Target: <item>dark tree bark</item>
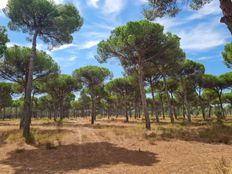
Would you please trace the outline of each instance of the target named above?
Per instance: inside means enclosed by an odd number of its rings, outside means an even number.
[[[232,1],[230,0],[220,0],[220,7],[222,10],[224,16],[222,17],[220,22],[226,24],[228,28],[232,35]]]
[[[163,98],[162,94],[158,94],[160,95],[161,104],[162,112],[163,120],[165,120],[165,112],[164,105]]]
[[[139,82],[140,92],[142,104],[142,106],[144,113],[146,124],[146,129],[150,130],[151,129],[150,124],[149,112],[148,111],[146,97],[144,83],[144,77],[142,68],[141,63],[139,63],[138,70],[138,74]]]
[[[192,119],[191,121],[191,117],[189,105],[187,98],[187,92],[185,88],[184,95],[184,99],[185,107],[187,114],[188,122],[191,123]]]
[[[205,108],[202,104],[201,106],[201,109],[202,115],[204,122],[206,119],[205,112]]]
[[[95,99],[92,95],[91,100],[91,105],[92,103],[91,110],[91,124],[94,124],[96,115],[95,110],[96,110],[95,105]]]
[[[222,114],[223,119],[225,116],[225,112],[224,111],[221,95],[222,97],[222,92],[219,92],[218,95],[219,99],[220,107]]]
[[[164,74],[163,77],[164,84],[165,90],[165,92],[167,96],[168,108],[169,116],[172,124],[173,123],[175,122],[174,119],[172,110],[172,106],[169,93],[167,88],[167,84],[166,79]]]
[[[152,116],[154,116],[154,111],[155,113],[155,118],[157,123],[161,122],[159,120],[158,110],[157,112],[158,107],[156,106],[154,92],[154,87],[151,81],[150,84],[150,85],[152,97]]]
[[[23,117],[22,123],[23,127],[23,136],[27,139],[30,133],[30,127],[32,112],[31,95],[32,89],[33,71],[34,60],[36,56],[36,44],[38,33],[37,31],[36,31],[33,36],[32,45],[32,50],[31,55],[29,61],[28,74],[25,93],[24,104],[24,113],[22,117]]]

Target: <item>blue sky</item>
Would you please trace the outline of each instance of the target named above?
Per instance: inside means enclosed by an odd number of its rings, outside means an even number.
[[[123,70],[119,62],[115,59],[110,60],[105,64],[99,64],[95,59],[96,49],[97,43],[109,36],[111,30],[130,21],[141,20],[143,19],[142,10],[147,0],[55,0],[56,3],[72,2],[80,11],[81,15],[84,19],[84,24],[80,31],[73,34],[74,38],[73,43],[61,46],[52,50],[47,50],[47,46],[40,41],[37,48],[46,50],[60,66],[62,73],[71,74],[73,70],[86,65],[95,65],[107,67],[113,72],[115,78],[122,76]],[[217,75],[230,71],[223,63],[221,53],[225,44],[231,41],[231,35],[224,24],[219,23],[221,15],[222,16],[218,0],[215,0],[198,11],[193,11],[185,6],[180,14],[174,18],[170,18],[166,17],[155,21],[165,26],[165,31],[174,33],[181,37],[181,46],[185,51],[188,58],[204,64],[206,68],[206,73]],[[17,32],[8,31],[10,42],[7,46],[11,46],[15,44],[23,46],[29,46],[32,44],[25,39],[27,35]],[[0,13],[0,25],[7,25],[8,20],[3,13]],[[1,0],[0,8],[4,8],[6,4],[7,0]]]

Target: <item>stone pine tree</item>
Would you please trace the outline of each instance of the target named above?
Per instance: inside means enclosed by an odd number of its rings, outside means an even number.
[[[27,93],[26,92],[27,82],[27,78],[29,73],[29,69],[27,67],[30,57],[31,53],[31,49],[26,47],[12,46],[14,47],[7,48],[4,53],[4,56],[0,57],[0,76],[1,78],[18,84],[18,88],[19,92]],[[39,80],[49,75],[56,75],[59,71],[59,66],[53,60],[51,56],[42,51],[36,51],[36,54],[34,62],[34,67],[32,72],[33,76],[32,80],[33,82],[37,80]],[[21,116],[20,127],[21,128],[23,128],[24,121],[25,117]]]
[[[189,102],[191,101],[188,101],[188,94],[192,93],[187,91],[189,90],[187,89],[195,89],[196,84],[197,86],[197,81],[201,78],[205,71],[204,65],[201,64],[193,61],[191,60],[186,59],[183,63],[182,67],[180,69],[178,76],[184,96],[184,101],[185,109],[187,113],[187,117],[189,122],[191,122],[191,116]]]
[[[48,80],[45,80],[39,84],[39,89],[43,92],[47,93],[51,98],[52,103],[55,109],[55,113],[58,114],[59,114],[61,121],[64,117],[66,112],[65,113],[67,107],[70,103],[71,96],[73,93],[73,92],[78,90],[79,88],[80,90],[80,86],[77,82],[76,84],[74,80],[71,76],[63,74],[61,74],[56,77]],[[56,116],[58,115],[54,115],[54,118],[58,117]]]
[[[150,129],[150,121],[146,98],[144,82],[144,70],[149,63],[151,63],[151,60],[158,58],[158,56],[163,50],[162,44],[165,40],[165,36],[163,32],[163,28],[161,25],[157,24],[144,20],[145,21],[129,22],[123,26],[118,27],[112,31],[110,36],[107,40],[103,41],[98,44],[97,54],[96,58],[101,62],[105,62],[108,58],[116,57],[120,59],[122,65],[126,71],[133,69],[136,71],[138,79],[143,110],[146,122],[146,129]]]
[[[25,94],[24,111],[23,134],[26,138],[30,133],[30,121],[32,113],[31,112],[31,101],[32,81],[34,64],[34,60],[36,56],[37,41],[39,37],[43,42],[50,44],[51,47],[59,46],[68,43],[72,42],[73,38],[71,34],[80,29],[82,25],[83,21],[80,15],[78,10],[72,4],[56,5],[53,1],[45,0],[9,0],[5,9],[4,10],[5,14],[9,17],[10,21],[8,25],[11,29],[16,31],[20,31],[24,33],[28,33],[30,37],[29,38],[32,43],[32,49],[30,58],[28,66],[28,74]]]
[[[118,96],[117,97],[118,99],[122,101],[122,106],[124,109],[126,118],[125,122],[129,122],[128,109],[130,99],[131,99],[134,92],[134,87],[132,83],[132,81],[130,77],[125,77],[123,78],[117,78],[113,80],[112,80],[108,83],[107,83],[105,87],[107,92],[108,92],[112,95]]]
[[[73,74],[73,78],[78,82],[76,83],[81,83],[85,89],[84,89],[86,93],[88,93],[91,99],[91,124],[94,124],[94,122],[96,119],[96,101],[99,94],[103,90],[102,88],[103,82],[109,78],[113,77],[112,76],[111,72],[106,68],[95,66],[85,66],[74,71]]]

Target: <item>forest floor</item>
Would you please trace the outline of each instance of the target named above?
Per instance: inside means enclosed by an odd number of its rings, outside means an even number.
[[[158,125],[152,122],[152,131],[144,132],[144,125],[141,120],[133,120],[129,123],[124,123],[122,119],[103,119],[97,120],[96,125],[90,125],[90,119],[65,119],[63,123],[58,124],[45,119],[39,120],[37,119],[32,121],[32,128],[33,136],[31,139],[31,145],[25,144],[18,129],[18,120],[10,120],[0,121],[0,174],[99,174],[232,174],[232,120],[228,120],[224,125],[217,125],[213,123],[204,122],[196,120],[190,125],[179,122],[174,125],[169,124],[169,120],[163,122]]]

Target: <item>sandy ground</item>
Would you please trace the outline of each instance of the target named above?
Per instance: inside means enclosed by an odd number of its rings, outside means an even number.
[[[232,145],[227,145],[218,143],[212,144],[199,141],[187,141],[175,139],[165,140],[159,140],[151,142],[143,138],[140,133],[128,134],[128,130],[125,137],[120,130],[134,128],[130,131],[142,131],[133,124],[129,124],[101,121],[94,126],[89,125],[89,120],[69,120],[60,130],[67,131],[60,141],[61,145],[54,149],[48,149],[43,146],[33,146],[20,143],[6,143],[3,137],[0,137],[0,174],[93,174],[205,174],[232,173],[232,170],[223,170],[221,163],[228,165],[232,164]],[[17,122],[7,121],[0,121],[0,136],[2,132],[14,130],[18,128]],[[40,121],[39,122],[33,121],[33,127],[47,131],[54,130],[58,128],[52,124],[46,124]],[[24,149],[23,152],[16,152],[17,149]]]

